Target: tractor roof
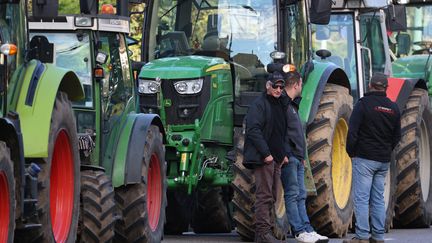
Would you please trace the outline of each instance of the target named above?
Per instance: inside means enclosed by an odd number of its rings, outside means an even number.
[[[129,33],[129,18],[115,15],[66,15],[68,16],[46,17],[29,17],[28,21],[29,23],[29,28],[32,30],[73,30],[84,29],[95,30],[112,32],[116,32]]]

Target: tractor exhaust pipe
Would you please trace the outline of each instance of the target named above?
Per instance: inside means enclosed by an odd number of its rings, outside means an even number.
[[[117,15],[122,16],[129,17],[129,8],[128,10],[129,1],[127,0],[117,0],[116,3],[117,11]]]
[[[99,0],[80,0],[80,10],[81,14],[97,15],[98,13],[99,4]]]

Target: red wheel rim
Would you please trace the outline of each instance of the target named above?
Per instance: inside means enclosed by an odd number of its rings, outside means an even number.
[[[74,162],[68,135],[64,129],[58,135],[55,144],[51,166],[50,185],[50,205],[51,221],[53,229],[54,238],[57,243],[61,243],[66,241],[68,236],[71,224],[74,199],[74,168],[73,164]]]
[[[152,231],[154,232],[157,228],[159,221],[161,207],[162,195],[162,184],[161,177],[160,162],[158,157],[156,154],[152,154],[150,161],[150,164],[148,170],[148,174],[147,181],[148,179],[147,188],[147,210],[149,217],[149,224]]]
[[[0,243],[7,242],[8,238],[9,224],[10,211],[9,213],[10,205],[10,194],[9,190],[7,177],[4,171],[0,171]]]

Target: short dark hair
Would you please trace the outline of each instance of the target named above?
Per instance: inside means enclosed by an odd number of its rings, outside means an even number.
[[[300,73],[296,71],[291,71],[286,74],[286,76],[287,76],[285,84],[286,87],[291,87],[295,84],[299,84],[300,83],[301,77]]]

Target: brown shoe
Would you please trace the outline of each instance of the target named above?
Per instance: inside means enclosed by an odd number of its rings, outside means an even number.
[[[384,243],[384,240],[375,240],[374,238],[370,237],[369,240],[370,243]]]
[[[354,238],[356,237],[352,238],[351,240],[344,240],[343,243],[369,243],[369,240]]]
[[[256,243],[279,243],[280,241],[275,238],[271,232],[269,232],[263,235],[256,235],[255,240]]]

